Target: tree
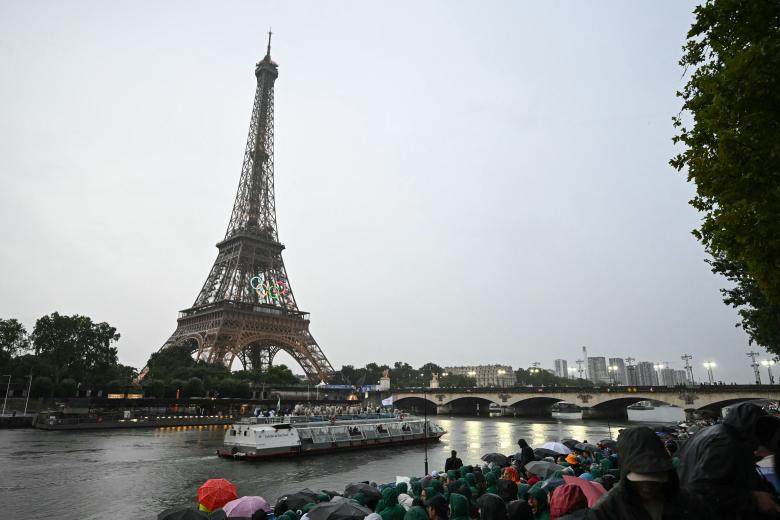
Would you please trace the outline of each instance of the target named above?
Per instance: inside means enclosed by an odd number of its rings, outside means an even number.
[[[539,386],[593,386],[592,382],[581,379],[574,380],[566,378],[562,378],[555,375],[544,369],[537,369],[533,371],[520,368],[515,371],[516,383],[522,386],[526,385]]]
[[[192,377],[184,384],[183,391],[183,396],[188,398],[193,397],[202,397],[204,393],[204,385],[201,379],[196,377]]]
[[[26,351],[29,347],[29,339],[25,328],[17,319],[0,319],[0,355],[7,354],[9,358],[19,355]]]
[[[179,398],[184,397],[184,390],[185,382],[180,379],[171,379],[166,386],[165,394],[173,398]]]
[[[278,365],[273,365],[269,366],[264,374],[264,380],[266,384],[289,385],[299,384],[300,381],[285,364]]]
[[[68,378],[61,380],[57,386],[56,393],[57,397],[69,398],[76,397],[77,388],[77,384],[75,380]]]
[[[51,368],[55,385],[59,385],[62,378],[71,378],[78,381],[91,383],[118,365],[117,360],[117,349],[111,344],[120,338],[115,328],[105,323],[93,323],[90,317],[76,315],[72,316],[62,316],[55,312],[37,320],[32,336],[35,355],[48,364]]]
[[[54,386],[51,378],[44,376],[39,376],[34,378],[31,384],[30,392],[32,397],[50,397],[53,392]]]
[[[183,368],[191,368],[196,366],[196,363],[192,356],[194,349],[194,345],[185,342],[181,344],[171,346],[152,354],[147,363],[149,371],[146,377],[166,379],[173,377],[172,374],[179,371]]]
[[[150,379],[145,382],[145,392],[147,396],[156,398],[160,399],[165,397],[165,384],[163,380],[159,379]]]
[[[724,302],[740,309],[741,325],[754,342],[780,354],[780,270],[777,265],[780,254],[780,131],[780,22],[780,3],[770,1],[709,0],[695,9],[696,20],[688,33],[681,64],[690,74],[687,84],[678,95],[683,101],[682,110],[692,117],[692,126],[686,127],[683,114],[673,119],[676,134],[672,141],[683,145],[683,150],[669,162],[679,171],[687,168],[687,178],[696,184],[696,195],[689,203],[704,215],[701,226],[692,232],[713,258],[710,262],[713,272],[721,274],[737,285],[734,289],[723,289]]]

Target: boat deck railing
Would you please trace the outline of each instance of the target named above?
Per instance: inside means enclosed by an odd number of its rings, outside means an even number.
[[[324,415],[298,416],[294,415],[290,415],[270,417],[246,417],[241,419],[241,424],[293,424],[297,425],[310,424],[317,425],[323,423],[333,424],[344,423],[350,423],[355,424],[380,421],[389,422],[401,420],[401,414],[383,414],[345,414],[332,416]],[[413,420],[413,417],[405,415],[404,419]]]

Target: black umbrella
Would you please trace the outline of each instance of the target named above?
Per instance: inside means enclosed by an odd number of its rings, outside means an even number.
[[[502,454],[498,453],[489,453],[482,456],[481,460],[489,463],[493,463],[499,466],[504,467],[509,466],[509,461],[508,457]]]
[[[604,439],[600,441],[600,445],[601,444],[607,448],[613,449],[616,448],[617,443],[615,440],[611,439]]]
[[[327,502],[319,504],[308,511],[308,518],[311,520],[362,520],[368,515],[372,513],[371,510],[352,501],[341,501],[334,503]]]
[[[157,516],[158,520],[208,520],[209,517],[204,513],[187,507],[174,507],[176,508],[171,508],[164,511]]]
[[[598,447],[592,444],[588,443],[579,443],[575,445],[575,448],[582,451],[587,451],[593,453],[600,451]]]
[[[322,490],[322,493],[327,495],[332,498],[341,495],[341,493],[333,491],[327,490]]]
[[[547,457],[552,457],[556,459],[562,454],[557,452],[556,451],[544,448],[537,448],[533,450],[535,456],[542,458]]]
[[[352,483],[346,487],[344,492],[344,496],[351,498],[358,493],[362,493],[368,499],[372,498],[381,499],[382,495],[380,491],[376,488],[365,483]]]
[[[576,444],[580,443],[580,441],[573,439],[568,438],[563,440],[560,442],[569,448],[570,449],[574,449],[576,445]]]
[[[310,494],[298,492],[283,496],[278,499],[274,507],[274,513],[278,516],[288,510],[296,511],[302,509],[307,504],[317,502],[316,495],[313,498]]]

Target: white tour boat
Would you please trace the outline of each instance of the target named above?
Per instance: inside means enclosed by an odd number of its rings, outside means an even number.
[[[251,417],[234,424],[225,432],[225,448],[217,451],[218,456],[240,460],[253,460],[334,452],[343,450],[379,447],[432,441],[436,441],[447,432],[438,425],[422,418],[408,415],[368,414],[367,415],[313,416]]]

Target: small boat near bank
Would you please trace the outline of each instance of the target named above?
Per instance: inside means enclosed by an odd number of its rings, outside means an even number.
[[[442,427],[423,418],[405,415],[370,414],[350,416],[287,416],[280,418],[251,417],[234,424],[226,431],[223,449],[216,451],[220,457],[238,460],[258,460],[335,452],[345,450],[364,449],[439,440],[446,432]]]

